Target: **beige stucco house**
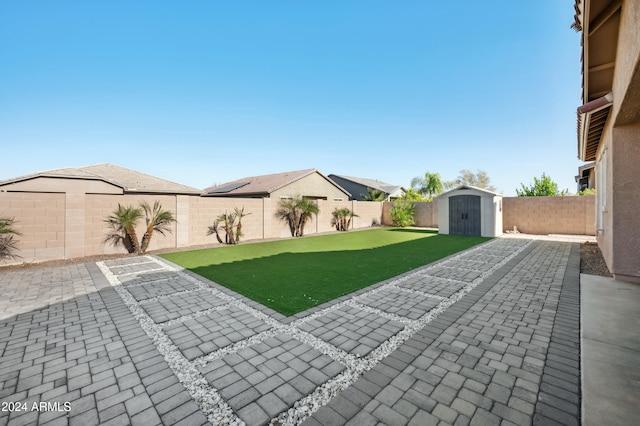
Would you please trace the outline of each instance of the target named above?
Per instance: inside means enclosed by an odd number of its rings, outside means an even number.
[[[583,86],[583,105],[578,108],[578,157],[585,162],[595,161],[596,187],[596,221],[597,239],[607,264],[616,279],[640,283],[640,41],[640,0],[575,0],[576,13],[573,28],[582,32],[583,59],[582,64]]]
[[[170,210],[179,221],[174,227],[184,226],[189,222],[184,213],[188,211],[188,198],[198,197],[201,190],[108,163],[84,167],[57,169],[0,181],[0,215],[17,219],[16,228],[22,234],[19,238],[20,261],[29,262],[72,258],[120,251],[104,245],[105,227],[104,220],[119,204],[136,205],[141,201],[160,201],[165,209]],[[151,249],[185,245],[186,241],[176,241],[176,231],[151,241]]]
[[[205,197],[232,197],[255,198],[269,198],[276,199],[291,198],[299,196],[309,199],[336,201],[348,201],[351,194],[316,169],[304,170],[248,177],[243,178],[205,189],[202,194]]]

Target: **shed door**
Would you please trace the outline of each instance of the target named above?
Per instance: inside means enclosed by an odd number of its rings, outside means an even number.
[[[468,195],[460,195],[458,196],[453,196],[449,198],[449,234],[454,235],[481,236],[481,219],[480,196]]]

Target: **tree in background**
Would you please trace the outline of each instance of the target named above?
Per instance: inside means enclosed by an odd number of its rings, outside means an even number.
[[[587,188],[578,192],[578,194],[579,196],[594,195],[596,194],[596,189],[594,188]]]
[[[336,207],[332,212],[332,216],[331,225],[336,227],[336,230],[341,231],[348,231],[353,217],[359,217],[354,212],[347,208],[340,208]]]
[[[412,202],[422,202],[426,201],[425,197],[414,189],[412,188],[408,188],[404,193],[402,197],[400,197],[400,200]]]
[[[444,185],[442,181],[441,177],[439,173],[430,173],[428,170],[423,177],[418,176],[411,180],[411,188],[415,190],[418,193],[426,197],[427,201],[431,202],[434,196],[443,192],[444,190]]]
[[[294,199],[281,199],[275,215],[278,220],[288,223],[289,228],[292,236],[297,237],[303,236],[304,232],[304,227],[307,222],[312,219],[313,214],[318,214],[319,210],[318,205],[312,200],[306,199],[297,195]]]
[[[479,188],[485,189],[491,191],[496,191],[496,188],[490,184],[490,179],[486,172],[478,169],[476,174],[467,169],[462,169],[459,176],[454,180],[445,182],[444,185],[446,189],[452,189],[458,186],[463,185],[473,186]]]
[[[559,191],[557,183],[553,181],[550,177],[543,173],[540,179],[534,176],[534,182],[528,187],[521,183],[521,190],[516,188],[516,192],[519,197],[536,196],[562,196],[567,195],[568,191],[567,190]]]
[[[364,200],[365,201],[386,201],[387,197],[386,193],[380,190],[369,188],[367,188],[368,193],[366,195],[362,193]]]
[[[0,260],[9,259],[15,259],[21,257],[14,253],[17,249],[17,239],[14,237],[22,235],[14,228],[15,218],[0,217]]]
[[[415,214],[415,206],[410,202],[401,200],[393,202],[392,208],[390,209],[389,213],[395,226],[404,227],[413,225],[415,222],[414,216]]]

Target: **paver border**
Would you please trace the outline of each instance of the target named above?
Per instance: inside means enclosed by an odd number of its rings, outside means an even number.
[[[580,310],[580,245],[573,242],[565,272],[544,367],[537,401],[533,417],[533,425],[581,425],[582,380],[581,375]]]

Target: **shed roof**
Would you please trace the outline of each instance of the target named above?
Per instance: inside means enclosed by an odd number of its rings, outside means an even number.
[[[438,198],[445,196],[455,195],[453,193],[456,191],[462,190],[466,189],[473,190],[488,194],[488,195],[497,196],[502,196],[502,194],[482,188],[477,187],[469,185],[461,185],[457,187],[445,192],[438,194]]]

